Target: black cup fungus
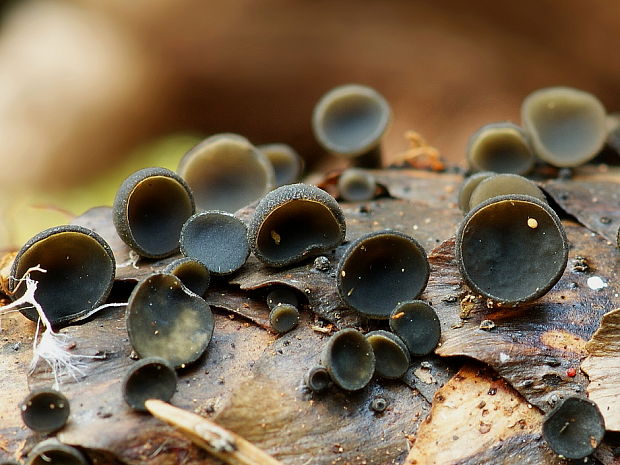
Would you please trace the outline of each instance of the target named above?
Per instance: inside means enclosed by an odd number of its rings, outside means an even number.
[[[492,198],[470,211],[459,228],[456,238],[456,255],[461,273],[465,281],[472,290],[503,305],[512,306],[537,299],[546,293],[560,278],[566,266],[568,254],[568,245],[564,229],[556,213],[545,203],[531,196],[513,195]]]
[[[48,439],[36,445],[29,454],[25,465],[88,465],[89,462],[85,455],[77,448],[64,444],[55,439]]]
[[[61,393],[55,390],[49,389],[41,389],[32,392],[21,402],[20,409],[23,422],[32,430],[43,433],[50,433],[60,430],[66,423],[70,414],[70,405],[68,399]]]
[[[530,135],[533,147],[537,155],[543,160],[552,165],[559,167],[572,167],[580,165],[592,159],[602,148],[607,136],[606,117],[606,112],[600,101],[591,94],[577,89],[566,87],[551,87],[538,90],[532,93],[524,99],[521,109],[523,125]]]
[[[196,361],[204,352],[211,339],[214,327],[214,319],[210,307],[201,297],[187,292],[178,277],[167,274],[153,274],[142,281],[135,287],[129,298],[126,313],[126,323],[130,341],[133,348],[140,357],[161,357],[177,368]]]
[[[341,196],[344,200],[353,202],[360,201],[367,201],[374,198],[377,186],[375,178],[371,174],[364,170],[359,168],[349,168],[340,175],[338,182],[338,188]]]
[[[232,213],[262,197],[274,187],[275,181],[274,169],[266,156],[242,136],[226,133],[212,136],[201,142],[185,154],[179,164],[177,171],[192,189],[199,210],[220,210]]]
[[[208,288],[210,281],[210,274],[208,269],[200,262],[191,258],[184,257],[176,260],[172,262],[164,269],[164,273],[173,275],[180,279],[183,285],[192,292],[202,297]]]
[[[133,364],[125,376],[122,385],[123,398],[128,405],[133,409],[137,411],[146,412],[145,401],[149,399],[158,399],[163,401],[167,401],[171,399],[176,389],[177,383],[177,376],[173,366],[169,364],[167,360],[157,357],[151,357],[140,360]]]
[[[276,189],[268,194],[259,202],[248,229],[248,238],[252,251],[258,259],[270,266],[281,267],[301,261],[310,256],[317,255],[335,248],[343,242],[346,231],[345,219],[339,205],[332,196],[317,187],[305,184],[291,184]]]
[[[441,335],[441,330],[440,321],[434,309],[428,304],[419,300],[413,300],[415,301],[405,302],[395,307],[390,316],[389,324],[391,329],[404,343],[412,356],[422,356],[431,353],[438,345]]]
[[[569,459],[582,459],[593,453],[601,442],[605,433],[604,419],[596,404],[588,399],[575,397],[569,397],[564,400],[547,415],[543,423],[543,436],[553,451],[560,455]]]
[[[303,159],[293,148],[286,144],[275,143],[257,146],[257,149],[264,153],[271,163],[274,169],[275,179],[275,187],[279,187],[285,185],[297,182],[300,178],[303,172],[304,167],[304,163]]]
[[[483,172],[476,173],[468,177],[464,180],[459,192],[458,197],[458,205],[462,212],[466,214],[470,209],[470,198],[473,191],[482,181],[496,174],[496,173],[485,171]]]
[[[296,291],[289,287],[285,286],[280,286],[272,290],[267,294],[266,299],[267,304],[270,309],[274,308],[280,304],[288,304],[292,305],[296,307],[299,305],[299,300]]]
[[[496,174],[480,181],[480,182],[473,190],[470,195],[469,208],[470,210],[481,203],[493,197],[504,195],[526,195],[534,197],[546,203],[545,194],[537,187],[535,183],[524,177],[513,174]]]
[[[26,288],[25,283],[19,283],[29,269],[38,265],[47,272],[33,274],[31,278],[39,282],[34,296],[42,308],[51,325],[57,327],[89,314],[94,309],[104,303],[110,292],[114,280],[116,267],[113,253],[108,244],[96,233],[84,227],[72,225],[66,225],[48,229],[31,238],[20,250],[16,256],[11,269],[9,281],[9,290],[13,292],[11,298],[16,299],[23,295]],[[20,310],[30,320],[36,321],[39,317],[34,308]]]
[[[339,331],[330,337],[323,351],[322,358],[322,364],[326,367],[333,382],[342,389],[349,391],[355,391],[363,388],[370,382],[375,370],[375,357],[371,344],[361,332],[351,328],[347,328]]]
[[[294,305],[283,303],[275,306],[271,311],[269,315],[270,324],[273,329],[279,333],[285,333],[291,330],[297,326],[300,317],[298,309]]]
[[[231,214],[223,211],[204,211],[196,214],[189,218],[182,228],[180,239],[181,252],[187,257],[191,258],[201,263],[214,275],[226,275],[235,272],[245,264],[250,252],[247,229],[243,222]]]
[[[332,381],[328,372],[326,368],[322,366],[315,366],[308,370],[305,376],[304,381],[307,387],[312,391],[318,393],[326,390],[330,385]]]
[[[165,168],[144,168],[130,175],[122,184],[117,192],[113,206],[113,221],[118,234],[126,244],[142,256],[149,258],[162,258],[173,254],[179,250],[179,237],[182,225],[196,211],[192,193],[187,183],[175,173]]]
[[[375,372],[377,375],[387,379],[397,379],[402,377],[408,369],[410,363],[409,350],[402,340],[394,334],[387,331],[377,330],[367,333],[366,337],[372,346],[376,361]]]
[[[521,127],[509,122],[487,124],[477,130],[469,139],[467,151],[467,159],[470,167],[477,171],[489,171],[499,173],[509,173],[521,175],[530,171],[534,167],[535,157],[531,148],[527,134]]]
[[[383,319],[388,318],[393,308],[400,303],[418,298],[428,282],[430,270],[426,254],[422,246],[413,238],[397,231],[380,231],[367,234],[359,238],[348,247],[338,264],[337,277],[337,289],[345,304],[370,318]]]

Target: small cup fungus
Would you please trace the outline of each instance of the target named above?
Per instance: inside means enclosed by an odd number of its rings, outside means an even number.
[[[377,186],[375,178],[365,170],[358,168],[349,168],[340,175],[338,182],[338,188],[340,192],[340,195],[344,200],[352,202],[361,201],[367,201],[374,198]]]
[[[497,174],[482,180],[473,190],[470,195],[469,208],[470,210],[479,204],[493,197],[504,195],[514,195],[518,194],[532,196],[546,203],[545,194],[537,187],[535,183],[524,177],[512,174]]]
[[[32,392],[24,399],[20,405],[21,416],[25,424],[34,431],[42,433],[52,433],[62,428],[66,423],[70,414],[70,407],[68,399],[61,393],[55,390],[49,389],[41,389]]]
[[[210,274],[208,269],[203,264],[196,260],[185,257],[176,260],[172,262],[165,268],[163,272],[177,277],[187,289],[199,296],[203,296],[208,288],[210,280]]]
[[[464,180],[459,192],[458,197],[458,205],[462,212],[466,214],[470,209],[470,198],[472,193],[479,184],[486,179],[496,174],[496,173],[486,171],[482,172],[476,173],[468,177]]]
[[[421,356],[429,354],[435,349],[439,342],[441,334],[441,328],[439,319],[435,311],[431,306],[424,302],[419,300],[413,300],[415,301],[405,302],[395,307],[390,316],[389,324],[391,329],[404,342],[412,356]]]
[[[294,305],[283,303],[275,306],[271,311],[269,315],[270,324],[273,329],[279,333],[285,333],[291,330],[297,326],[300,317],[298,309]]]
[[[150,357],[141,360],[132,365],[124,378],[122,388],[124,398],[127,404],[134,410],[147,412],[144,402],[149,399],[158,399],[163,401],[167,401],[171,399],[176,389],[177,383],[177,378],[175,370],[165,359],[157,357]]]
[[[409,351],[407,347],[401,339],[393,333],[381,330],[376,330],[365,335],[372,346],[376,361],[375,373],[379,376],[389,379],[397,379],[403,376],[409,367],[410,362]]]
[[[297,182],[301,177],[304,167],[304,161],[296,151],[289,145],[278,143],[257,146],[257,149],[265,154],[273,166],[275,175],[275,187],[279,187],[288,184]]]
[[[27,458],[26,465],[90,465],[86,457],[79,449],[62,443],[56,439],[52,438],[41,442],[34,447]]]
[[[323,351],[322,362],[327,369],[333,382],[343,390],[354,391],[364,388],[370,381],[375,371],[375,357],[371,344],[361,332],[351,328],[347,328],[339,331],[331,336]]]

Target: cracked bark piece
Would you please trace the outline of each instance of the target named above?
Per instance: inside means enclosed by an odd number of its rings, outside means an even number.
[[[444,386],[435,393],[430,415],[420,426],[416,439],[404,465],[446,465],[450,464],[483,465],[507,464],[514,465],[558,465],[566,463],[550,450],[541,438],[541,428],[543,416],[539,410],[530,406],[515,390],[490,370],[474,364],[467,364]]]
[[[429,255],[431,273],[428,286],[421,298],[432,303],[442,323],[442,344],[435,352],[442,356],[468,356],[490,365],[529,401],[545,411],[550,410],[561,398],[583,392],[588,381],[578,372],[574,378],[567,375],[568,368],[577,368],[585,354],[585,344],[598,327],[602,316],[607,309],[620,306],[619,289],[614,278],[618,261],[604,239],[573,223],[563,222],[571,248],[568,255],[571,259],[578,255],[587,256],[596,268],[597,275],[608,285],[597,290],[590,288],[587,283],[589,275],[567,268],[558,282],[547,294],[536,301],[513,308],[498,306],[478,296],[465,286],[459,274],[454,254],[454,240],[446,241]],[[488,331],[479,328],[484,319],[495,322],[495,328]]]
[[[620,394],[620,307],[605,314],[599,328],[585,346],[589,356],[583,361],[581,368],[588,376],[590,380],[587,390],[588,397],[598,405],[605,420],[606,428],[611,431],[620,431],[620,411],[618,407],[618,398]]]

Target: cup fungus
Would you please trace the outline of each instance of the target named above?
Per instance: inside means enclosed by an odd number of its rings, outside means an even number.
[[[419,300],[413,300],[415,301],[405,302],[395,307],[390,316],[389,324],[392,331],[404,342],[412,356],[421,356],[429,354],[435,349],[439,342],[441,334],[441,328],[439,319],[435,311],[431,306],[424,302]]]
[[[299,321],[299,311],[294,305],[283,303],[275,306],[271,311],[269,317],[270,323],[272,328],[279,333],[285,333],[296,327]]]
[[[470,210],[481,203],[493,197],[504,195],[526,195],[534,197],[546,203],[545,194],[537,187],[535,183],[524,177],[512,174],[497,174],[482,180],[472,192],[470,198],[469,208]]]
[[[397,231],[380,231],[364,235],[351,244],[340,260],[337,271],[337,289],[344,303],[367,317],[386,320],[395,306],[402,302],[416,299],[425,288],[429,277],[430,270],[426,254],[422,246],[413,238]]]
[[[319,144],[329,152],[349,158],[359,157],[367,154],[378,148],[382,137],[389,125],[391,118],[391,109],[385,98],[375,90],[366,86],[354,84],[350,84],[334,88],[321,97],[314,109],[312,117],[312,125],[314,134]]]
[[[377,330],[366,334],[366,337],[372,346],[376,361],[375,373],[379,376],[389,379],[397,379],[403,376],[407,370],[410,363],[409,350],[402,340],[394,334],[387,331]]]
[[[70,414],[70,405],[68,399],[61,393],[55,390],[49,389],[42,389],[31,392],[20,404],[20,409],[23,422],[32,430],[43,433],[50,433],[60,430],[66,423]]]
[[[526,133],[520,126],[507,122],[488,124],[480,128],[470,137],[467,150],[467,159],[471,167],[477,171],[489,171],[500,173],[524,174],[530,171],[534,165],[535,159]]]
[[[354,391],[364,388],[370,382],[375,370],[375,357],[371,344],[361,332],[351,328],[347,328],[339,331],[330,337],[323,351],[322,362],[328,371],[331,378],[336,385],[345,390]]]
[[[593,453],[601,442],[605,433],[604,418],[595,403],[585,398],[568,397],[545,417],[542,429],[543,436],[553,451],[562,456],[569,459],[582,459]]]
[[[359,168],[349,168],[340,175],[338,182],[338,187],[340,192],[340,196],[345,200],[353,202],[358,201],[367,201],[373,199],[377,187],[375,178],[371,174],[364,170]]]
[[[177,376],[175,370],[165,359],[157,357],[150,357],[141,360],[132,365],[124,379],[122,389],[124,398],[126,402],[132,409],[143,412],[147,411],[145,407],[144,402],[149,399],[158,399],[163,401],[167,401],[171,399],[176,389],[177,383]]]
[[[108,244],[96,233],[86,228],[73,225],[66,225],[51,228],[41,232],[29,240],[21,249],[16,256],[10,272],[9,287],[13,300],[21,297],[25,291],[25,286],[19,283],[29,269],[38,265],[47,272],[35,274],[38,285],[35,295],[51,325],[56,326],[68,323],[86,315],[105,302],[111,290],[115,274],[115,261],[113,253]],[[24,309],[20,311],[28,318],[35,321],[39,318],[35,309]]]
[[[468,177],[464,180],[458,195],[458,203],[459,207],[463,213],[467,213],[470,209],[469,205],[470,203],[470,198],[472,193],[479,184],[484,180],[496,174],[496,173],[486,171],[482,172],[476,173]]]
[[[62,443],[55,439],[48,439],[36,445],[29,454],[25,465],[88,465],[89,462],[83,453],[76,448]]]
[[[182,227],[180,241],[181,251],[184,255],[201,263],[214,275],[226,275],[235,272],[245,264],[250,252],[247,236],[247,228],[243,222],[231,214],[223,211],[206,211],[192,215]]]
[[[246,138],[235,134],[217,134],[206,139],[187,152],[181,160],[177,171],[187,182],[193,191],[198,209],[204,210],[220,210],[232,213],[262,197],[274,187],[275,179],[274,169],[266,156],[249,142]]]
[[[328,372],[326,368],[322,366],[316,366],[307,371],[304,380],[307,387],[312,391],[318,393],[323,391],[327,389],[330,385],[332,381]]]
[[[186,291],[180,280],[176,277],[168,274],[154,274],[146,278],[135,287],[129,298],[126,313],[126,323],[131,345],[140,357],[161,357],[177,368],[196,361],[206,349],[211,339],[214,327],[214,319],[209,305],[200,297]]]
[[[585,163],[594,157],[602,148],[607,136],[605,109],[599,100],[591,94],[577,89],[566,87],[551,87],[538,90],[530,94],[523,102],[521,110],[523,124],[530,135],[533,147],[537,155],[543,160],[550,164],[560,167],[573,167]]]
[[[346,231],[345,219],[339,205],[332,196],[317,187],[305,184],[291,184],[276,189],[265,196],[258,205],[248,228],[248,237],[251,249],[257,258],[268,265],[276,267],[282,267],[301,261],[310,256],[317,255],[335,248],[343,242]]]
[[[541,297],[559,280],[567,264],[568,246],[564,229],[556,213],[545,203],[533,197],[520,195],[494,197],[479,205],[467,214],[457,233],[456,240],[456,255],[463,278],[472,290],[505,306],[515,306]]]
[[[286,286],[281,286],[272,290],[267,294],[266,301],[269,308],[271,309],[275,308],[278,304],[289,304],[296,307],[299,305],[299,300],[297,294],[293,289]]]
[[[278,187],[297,182],[301,176],[304,168],[304,161],[293,148],[285,144],[276,143],[257,146],[257,149],[264,153],[274,168],[275,180],[275,186]]]
[[[187,289],[199,296],[203,296],[209,286],[210,278],[210,274],[208,269],[203,264],[196,260],[185,257],[176,260],[172,262],[164,269],[164,273],[173,275],[177,277]]]

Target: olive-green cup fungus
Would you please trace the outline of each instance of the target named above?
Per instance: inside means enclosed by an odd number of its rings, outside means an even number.
[[[441,334],[441,330],[440,321],[434,309],[428,304],[420,300],[414,300],[409,302],[405,302],[395,307],[390,316],[389,324],[391,329],[404,343],[412,356],[422,356],[431,353],[437,346],[440,340]]]
[[[531,148],[527,133],[520,127],[512,123],[506,122],[488,124],[480,128],[470,137],[467,150],[467,159],[470,166],[477,171],[489,171],[499,173],[525,174],[533,168],[535,161],[535,156]]]
[[[231,214],[223,211],[206,211],[194,214],[183,226],[180,237],[180,245],[182,254],[203,264],[212,275],[227,275],[236,271],[244,265],[250,253],[247,228],[243,222]]]
[[[379,376],[388,379],[397,379],[402,377],[406,372],[409,366],[410,362],[409,350],[402,340],[397,336],[389,331],[377,330],[366,334],[366,338],[371,343],[376,360],[375,373]]]
[[[535,183],[524,177],[513,174],[496,174],[480,181],[471,193],[469,203],[470,210],[481,203],[491,198],[504,195],[526,195],[534,197],[546,203],[546,198],[541,189],[537,187]]]
[[[588,399],[576,397],[569,397],[564,400],[547,415],[542,426],[543,437],[554,452],[568,459],[582,459],[593,453],[601,442],[605,433],[604,419],[596,404]]]
[[[384,97],[375,90],[366,86],[355,84],[349,84],[337,87],[324,94],[314,108],[312,118],[312,126],[315,137],[319,144],[330,153],[349,158],[361,158],[373,151],[377,154],[381,140],[391,121],[391,109]],[[374,164],[379,160],[373,159]]]
[[[183,285],[189,290],[199,296],[203,296],[208,288],[210,281],[210,274],[208,269],[200,262],[191,258],[185,257],[174,261],[164,268],[164,273],[173,275],[180,279]]]
[[[269,318],[271,327],[280,334],[285,333],[293,329],[298,325],[300,316],[298,309],[294,305],[283,303],[277,305],[270,311]]]
[[[29,454],[26,461],[26,465],[90,465],[87,457],[78,449],[63,443],[54,438],[52,438],[41,442],[35,446]]]
[[[359,238],[349,246],[339,261],[337,272],[337,289],[344,303],[369,318],[387,319],[395,306],[402,302],[416,299],[423,291],[428,281],[430,269],[426,254],[422,246],[413,238],[403,233],[389,230],[370,233]]]
[[[296,291],[289,287],[285,286],[280,286],[275,288],[268,293],[266,297],[266,301],[269,308],[272,309],[281,304],[289,304],[296,307],[299,305],[299,299]]]
[[[479,205],[467,214],[457,233],[456,240],[456,256],[462,277],[472,290],[505,306],[514,306],[537,299],[546,293],[560,279],[567,264],[568,252],[568,243],[564,229],[556,213],[545,203],[533,197],[520,195],[494,197]]]
[[[377,187],[376,181],[374,176],[365,170],[358,168],[349,168],[342,173],[338,180],[338,188],[341,196],[344,200],[353,202],[360,201],[366,201],[371,200],[374,198]]]
[[[129,176],[122,184],[117,192],[113,206],[113,221],[118,234],[124,242],[141,256],[149,258],[162,258],[178,252],[181,228],[185,222],[195,211],[193,194],[185,181],[175,173],[166,168],[144,168]]]
[[[187,152],[180,161],[177,171],[179,175],[185,179],[193,191],[198,209],[203,210],[220,210],[232,213],[257,200],[275,187],[275,174],[274,169],[267,156],[253,145],[245,138],[236,134],[223,133],[212,136],[206,139]]]
[[[259,202],[248,228],[248,238],[251,250],[260,261],[272,267],[282,267],[296,263],[308,258],[334,249],[344,241],[346,230],[345,218],[340,207],[334,198],[320,188],[310,185],[298,183],[280,187],[269,193]]]
[[[370,381],[375,371],[375,356],[371,344],[361,332],[351,328],[347,328],[339,331],[330,337],[322,353],[322,365],[325,366],[333,382],[339,387],[348,391],[355,391],[364,388]]]
[[[38,265],[47,272],[36,272],[30,277],[39,283],[34,296],[42,308],[51,325],[55,327],[63,325],[90,314],[94,309],[105,302],[111,290],[115,275],[116,264],[112,250],[104,239],[92,230],[77,225],[64,225],[45,230],[31,238],[20,250],[15,258],[10,271],[9,286],[12,299],[17,299],[23,295],[26,289],[25,283],[20,281],[31,268]],[[36,321],[39,317],[34,308],[20,310],[29,320]]]
[[[165,359],[158,357],[151,357],[140,360],[133,364],[125,376],[122,385],[123,398],[128,405],[133,409],[137,411],[146,412],[145,401],[149,399],[158,399],[166,402],[172,398],[176,389],[177,383],[177,376],[173,366]]]
[[[212,337],[214,326],[214,319],[210,306],[200,297],[187,291],[179,279],[171,274],[152,274],[137,284],[129,298],[126,311],[126,324],[131,345],[137,354],[142,358],[153,357],[163,358],[175,367],[182,367],[195,361],[204,353]]]
[[[20,404],[20,409],[22,420],[31,430],[43,433],[52,433],[61,429],[66,423],[70,414],[70,405],[68,399],[61,393],[52,389],[40,389],[31,392]]]
[[[471,194],[480,183],[484,180],[497,174],[493,172],[486,171],[473,174],[465,179],[462,184],[458,195],[458,205],[462,212],[466,214],[470,209],[470,202]]]
[[[293,148],[286,144],[278,143],[258,145],[257,149],[264,153],[271,163],[274,169],[275,179],[275,186],[278,187],[297,182],[300,178],[304,169],[304,160]]]
[[[318,393],[325,391],[331,384],[332,382],[330,375],[326,368],[322,366],[316,366],[309,369],[306,373],[304,379],[305,385],[312,391]]]
[[[559,167],[574,167],[585,163],[590,160],[600,151],[604,144],[607,136],[606,119],[606,112],[601,102],[591,94],[577,89],[566,87],[551,87],[537,90],[525,98],[521,106],[522,121],[525,128],[529,133],[533,148],[537,155],[543,160],[552,165]]]

